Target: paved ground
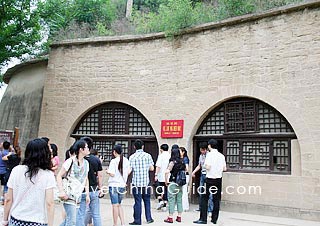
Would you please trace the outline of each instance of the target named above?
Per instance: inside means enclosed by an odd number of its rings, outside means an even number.
[[[226,212],[222,211],[217,225],[222,226],[320,226],[320,222],[302,220],[285,218],[272,217],[256,215],[237,213]],[[177,225],[184,226],[196,226],[196,224],[191,223],[199,218],[199,212],[195,212],[191,210],[197,209],[195,205],[190,205],[190,212],[184,212],[182,216],[182,223],[178,223],[176,222],[172,224],[164,223],[163,221],[167,216],[167,212],[157,211],[155,202],[152,203],[152,216],[155,221],[154,223],[150,224],[150,226]],[[112,211],[110,201],[109,199],[101,199],[102,226],[113,226],[112,217]],[[126,225],[133,220],[132,216],[133,210],[132,205],[133,207],[134,199],[125,199],[122,205],[124,209]],[[55,221],[54,225],[57,226],[61,223],[61,213],[62,205],[57,205],[55,213]],[[143,215],[143,225],[147,225]],[[208,218],[208,225],[213,225]]]

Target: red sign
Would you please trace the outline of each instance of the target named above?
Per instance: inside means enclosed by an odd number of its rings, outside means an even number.
[[[162,120],[161,123],[161,137],[164,138],[182,138],[183,136],[183,130],[184,120]]]

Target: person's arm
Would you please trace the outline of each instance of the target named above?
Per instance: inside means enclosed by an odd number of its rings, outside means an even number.
[[[97,173],[98,177],[98,187],[101,189],[103,185],[102,186],[103,179],[103,175],[102,171],[98,171]]]
[[[88,206],[90,202],[89,187],[89,181],[87,176],[86,181],[85,187],[86,197],[86,203]]]
[[[7,161],[9,156],[12,155],[12,152],[9,152],[8,154],[2,157],[2,160]]]
[[[170,170],[166,169],[165,174],[165,183],[167,187],[169,183],[169,178]]]
[[[185,164],[186,168],[185,171],[188,172],[189,172],[189,164]]]
[[[204,165],[205,169],[209,171],[211,169],[211,165],[207,164]]]
[[[152,158],[150,154],[149,155],[150,164],[149,171],[154,171],[154,163]]]
[[[155,177],[155,181],[159,180],[158,179],[158,174],[160,170],[160,167],[156,166]]]
[[[212,162],[212,155],[209,154],[209,152],[206,156],[206,158],[204,163],[204,167],[208,172],[211,168]]]
[[[53,188],[50,188],[45,190],[45,198],[47,210],[47,212],[48,226],[53,226],[54,216],[54,211],[55,207],[54,200]]]
[[[196,171],[197,173],[200,169],[201,168],[199,164],[193,171],[192,173],[192,177],[195,177]]]
[[[8,191],[6,195],[6,202],[4,207],[3,220],[3,225],[8,225],[9,212],[10,212],[12,206],[13,200],[13,192],[12,188],[8,188]]]
[[[107,170],[107,174],[112,177],[116,176],[115,175],[116,170],[115,167],[115,163],[114,165],[115,160],[111,160],[110,164]]]
[[[62,166],[59,172],[56,177],[58,190],[59,190],[59,198],[64,199],[62,200],[67,200],[68,198],[68,197],[65,193],[63,189],[62,180],[62,176],[66,174],[66,172],[67,172],[63,166]]]
[[[224,156],[224,160],[223,171],[227,171],[226,163],[225,158]]]
[[[170,162],[167,169],[166,168],[165,175],[165,181],[166,187],[169,183],[169,175],[174,165],[174,163],[172,162]]]
[[[52,166],[51,170],[54,171],[58,169],[58,165],[55,159],[54,158],[51,160],[53,167]]]

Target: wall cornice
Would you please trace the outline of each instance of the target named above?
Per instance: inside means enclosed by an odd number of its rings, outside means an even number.
[[[47,56],[37,59],[30,60],[16,65],[15,66],[8,69],[4,75],[3,80],[6,84],[8,84],[12,76],[17,73],[21,71],[26,67],[32,65],[34,65],[44,63],[48,64],[48,56]]]

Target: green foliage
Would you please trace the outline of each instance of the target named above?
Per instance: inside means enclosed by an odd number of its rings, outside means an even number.
[[[263,11],[268,10],[274,8],[283,6],[300,2],[302,2],[302,0],[271,0],[273,1],[267,0],[260,0],[256,2],[256,11],[260,12]]]
[[[67,38],[76,38],[87,37],[96,34],[100,34],[103,30],[102,25],[106,31],[110,27],[112,22],[117,18],[116,11],[116,5],[111,2],[111,0],[47,0],[38,6],[41,10],[44,22],[49,29],[49,40],[59,40]],[[77,35],[76,29],[79,29],[79,35]],[[99,31],[96,30],[98,27]]]
[[[164,31],[167,37],[172,37],[180,34],[181,30],[196,24],[212,21],[215,17],[215,12],[213,7],[199,3],[193,4],[192,0],[168,0],[166,4],[161,4],[159,7],[158,13],[154,12],[147,13],[143,13],[139,11],[134,11],[133,16],[133,21],[136,26],[137,33],[144,33]]]
[[[241,15],[248,14],[254,12],[255,8],[255,0],[219,0],[218,3],[220,8],[219,13],[220,11],[219,18],[227,18]]]
[[[39,42],[42,38],[40,31],[41,28],[40,23],[40,17],[38,11],[34,7],[35,1],[29,0],[8,0],[0,2],[0,28],[0,68],[6,65],[13,58],[23,59],[29,56],[33,56],[41,51],[41,46]],[[0,76],[0,81],[2,81],[2,76]]]
[[[168,2],[168,0],[138,0],[134,1],[134,8],[140,11],[147,12],[158,12],[160,5],[167,4]]]

